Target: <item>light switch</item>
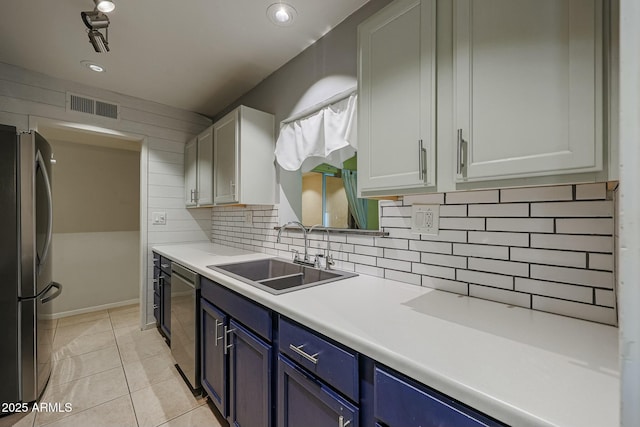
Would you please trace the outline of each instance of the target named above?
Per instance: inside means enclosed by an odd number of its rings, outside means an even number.
[[[166,216],[166,212],[153,212],[152,215],[153,221],[153,225],[166,225],[167,218]]]
[[[411,227],[412,233],[435,235],[438,235],[439,231],[439,209],[440,205],[436,204],[413,204],[412,208]]]

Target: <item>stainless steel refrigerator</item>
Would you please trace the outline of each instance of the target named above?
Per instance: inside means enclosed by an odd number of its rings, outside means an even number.
[[[35,131],[18,134],[15,127],[0,125],[0,403],[33,402],[40,397],[50,377],[53,340],[52,300],[61,294],[62,286],[52,280],[52,220],[51,149],[47,141]]]

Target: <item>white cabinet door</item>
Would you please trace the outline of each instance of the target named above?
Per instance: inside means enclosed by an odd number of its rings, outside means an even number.
[[[602,169],[601,67],[602,7],[601,0],[454,0],[454,75],[455,128],[460,135],[457,150],[458,182],[465,181],[597,171]]]
[[[185,195],[185,205],[188,207],[192,207],[197,205],[196,193],[197,191],[197,138],[194,139],[188,142],[185,147],[184,157]]]
[[[435,31],[435,0],[397,0],[359,26],[359,119],[358,180],[359,192],[435,186]]]
[[[214,180],[213,163],[213,131],[211,127],[198,136],[197,153],[197,177],[198,186],[197,193],[197,201],[199,206],[213,205],[213,184]]]
[[[239,152],[238,147],[239,143],[238,114],[238,109],[223,118],[215,124],[213,129],[214,135],[214,170],[216,175],[215,184],[215,204],[234,203],[238,203],[238,166]]]

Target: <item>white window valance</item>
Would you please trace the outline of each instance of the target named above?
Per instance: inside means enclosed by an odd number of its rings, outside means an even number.
[[[341,168],[344,161],[354,156],[357,149],[357,94],[352,92],[341,99],[320,107],[316,111],[296,119],[283,121],[276,145],[275,153],[278,164],[284,169],[290,171],[295,171],[300,169],[304,172],[308,171],[320,164],[325,163]]]

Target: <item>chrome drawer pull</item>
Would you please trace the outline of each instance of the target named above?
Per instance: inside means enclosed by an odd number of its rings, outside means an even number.
[[[224,338],[224,354],[228,354],[228,350],[232,348],[233,347],[233,343],[229,343],[228,340],[228,338],[229,334],[235,332],[235,329],[227,329],[227,327],[225,327]]]
[[[168,264],[161,264],[161,267],[164,268],[168,268],[171,266]]]
[[[215,318],[215,331],[214,335],[215,339],[215,344],[216,348],[218,345],[218,341],[222,340],[223,338],[221,335],[219,338],[218,333],[218,327],[223,325],[223,322],[218,322],[217,318],[216,320]]]
[[[303,357],[314,364],[318,364],[318,359],[317,357],[320,353],[316,353],[312,355],[310,355],[301,349],[304,347],[304,344],[299,346],[295,346],[292,344],[290,344],[289,347],[291,350]]]
[[[344,417],[341,415],[340,414],[338,421],[339,422],[338,426],[341,427],[346,427],[350,425],[351,424],[351,420],[349,420],[345,422]]]

